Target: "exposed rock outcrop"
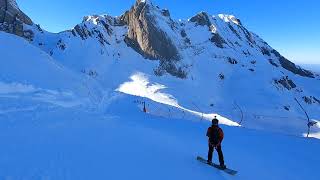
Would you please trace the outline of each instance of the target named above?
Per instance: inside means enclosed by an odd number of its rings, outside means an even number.
[[[216,46],[220,48],[224,48],[224,46],[222,45],[226,44],[225,40],[217,33],[213,33],[212,37],[211,37],[210,41],[216,45]]]
[[[160,66],[155,70],[155,74],[161,76],[166,72],[174,76],[181,78],[186,78],[187,75],[183,68],[177,65],[180,58],[178,49],[172,40],[164,29],[159,26],[162,26],[158,24],[157,20],[162,19],[168,19],[163,23],[167,23],[168,27],[174,30],[175,25],[170,16],[170,12],[166,9],[162,10],[155,6],[148,0],[137,0],[134,6],[128,11],[120,17],[120,24],[124,24],[128,26],[128,33],[125,38],[125,41],[128,46],[132,48],[146,58],[153,60],[160,60]]]
[[[157,11],[156,7],[153,6],[151,2],[147,1],[138,0],[129,12],[128,10],[121,18],[121,21],[128,25],[129,30],[127,35],[126,40],[127,45],[131,47],[148,59],[159,59],[163,61],[175,61],[179,60],[179,54],[177,48],[173,43],[166,33],[162,29],[157,26],[155,18],[156,18],[150,11]],[[170,12],[164,10],[165,16],[170,16]]]
[[[273,59],[269,59],[269,63],[274,66],[277,67],[278,67],[280,66],[276,63],[275,63]]]
[[[316,104],[320,105],[320,100],[313,96],[304,96],[302,97],[305,102],[306,103],[311,105],[312,104]]]
[[[23,37],[29,36],[26,38],[31,38],[29,37],[32,33],[30,32],[25,32],[23,28],[23,24],[32,25],[33,25],[33,23],[31,19],[20,10],[16,2],[16,0],[0,0],[0,30],[3,31],[14,34]]]
[[[284,77],[283,77],[279,80],[275,80],[276,85],[277,84],[280,84],[284,87],[289,90],[293,89],[297,87],[295,83],[290,79],[289,80],[288,76]]]
[[[206,26],[210,27],[211,23],[208,15],[206,12],[201,12],[199,13],[195,16],[190,19],[190,21],[196,23],[198,25],[202,26]]]
[[[170,17],[170,13],[168,9],[164,9],[161,11],[163,16]]]
[[[282,67],[289,71],[290,71],[295,74],[306,77],[313,78],[315,77],[313,73],[307,70],[303,69],[298,66],[297,66],[293,63],[284,57],[278,52],[276,50],[272,50],[272,52],[275,56],[279,58],[279,61]]]

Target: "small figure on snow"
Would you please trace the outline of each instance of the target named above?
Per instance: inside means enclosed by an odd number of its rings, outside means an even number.
[[[212,120],[212,124],[211,127],[208,128],[206,136],[209,138],[208,143],[209,147],[207,163],[210,164],[212,164],[212,160],[213,154],[214,149],[216,149],[218,153],[220,165],[221,170],[222,169],[226,169],[224,162],[223,152],[222,151],[221,144],[223,140],[224,136],[223,130],[219,127],[219,121],[216,117]]]
[[[147,113],[147,110],[145,100],[143,103],[144,107],[143,105],[143,112],[146,113]]]

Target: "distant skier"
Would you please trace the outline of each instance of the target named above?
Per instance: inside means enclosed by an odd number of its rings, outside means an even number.
[[[206,136],[209,138],[208,143],[209,147],[207,163],[210,164],[212,164],[212,160],[213,154],[214,149],[216,149],[218,153],[220,165],[221,170],[222,169],[226,169],[224,162],[223,152],[222,151],[221,144],[223,140],[224,136],[223,130],[219,127],[219,121],[216,117],[212,120],[212,124],[211,127],[208,128]]]

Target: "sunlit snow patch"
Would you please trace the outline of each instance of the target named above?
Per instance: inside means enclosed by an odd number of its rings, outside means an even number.
[[[309,137],[313,137],[319,139],[320,139],[320,121],[318,120],[313,119],[312,121],[317,123],[316,124],[310,128],[310,132],[311,131],[309,135]],[[302,135],[305,137],[308,135],[306,133]]]
[[[149,82],[149,80],[145,74],[141,73],[137,73],[133,75],[129,78],[133,81],[127,82],[126,82],[120,86],[117,90],[118,91],[123,93],[132,95],[136,96],[145,97],[150,99],[156,102],[165,104],[177,107],[179,106],[176,100],[171,95],[163,93],[160,92],[161,89],[165,89],[167,87],[166,86],[159,84],[153,84]]]
[[[200,112],[193,111],[188,109],[182,108],[185,110],[192,113],[197,115],[199,116],[203,116],[203,118],[207,120],[211,120],[216,117],[218,120],[219,118],[219,123],[222,124],[230,126],[242,126],[236,122],[233,121],[224,117],[219,115],[220,114],[203,114]]]
[[[205,120],[210,120],[214,118],[215,116],[219,119],[221,124],[224,124],[230,126],[239,126],[239,124],[217,114],[205,114],[201,112],[194,111],[183,107],[179,105],[177,100],[171,95],[169,94],[163,93],[160,91],[168,87],[165,86],[157,83],[150,83],[148,77],[144,74],[139,72],[135,74],[130,77],[131,81],[123,83],[116,91],[131,95],[147,98],[159,103],[164,104],[175,107],[184,111],[188,112]]]

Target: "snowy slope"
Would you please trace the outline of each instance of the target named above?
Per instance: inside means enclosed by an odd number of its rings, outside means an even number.
[[[6,118],[0,114],[1,145],[0,162],[1,167],[0,174],[0,179],[75,179],[79,180],[94,179],[154,179],[158,180],[169,179],[241,179],[245,180],[258,179],[272,179],[276,180],[289,179],[303,179],[314,180],[318,179],[317,170],[317,165],[320,160],[317,154],[320,144],[318,140],[301,138],[261,132],[247,129],[223,126],[226,135],[223,145],[224,154],[227,165],[239,171],[235,178],[201,163],[195,159],[197,155],[206,156],[207,148],[207,140],[204,134],[210,122],[187,121],[150,116],[139,111],[134,103],[136,97],[117,95],[116,99],[110,105],[106,113],[89,112],[81,108],[62,108],[40,109],[35,112],[27,113],[6,114],[10,119]],[[213,160],[217,162],[216,153]]]
[[[27,40],[0,31],[0,148],[0,179],[18,180],[53,179],[193,179],[280,179],[319,179],[317,172],[320,144],[318,139],[300,137],[307,132],[307,123],[303,112],[294,100],[298,99],[313,120],[319,123],[311,129],[311,135],[320,138],[319,107],[317,100],[320,95],[319,76],[289,63],[280,55],[256,35],[247,31],[238,19],[230,15],[210,16],[203,12],[189,20],[178,21],[171,19],[170,13],[155,6],[150,0],[142,1],[138,0],[135,7],[144,7],[145,12],[141,16],[148,31],[153,32],[155,26],[177,50],[179,59],[154,59],[153,55],[163,58],[161,48],[150,39],[138,36],[128,42],[128,31],[136,31],[131,25],[126,23],[127,13],[120,17],[113,17],[105,15],[85,17],[83,22],[71,30],[55,34],[43,30],[38,26],[25,25],[24,30],[33,32],[32,38]],[[214,116],[218,117],[225,134],[223,149],[227,166],[240,171],[235,178],[196,161],[197,154],[206,157],[207,145],[206,130]],[[148,51],[150,59],[146,58],[147,52],[141,52],[132,42],[147,41],[151,46],[140,48]],[[145,103],[147,113],[142,112]]]
[[[203,12],[187,20],[173,20],[168,12],[157,7],[150,1],[143,2],[137,1],[135,7],[143,6],[145,10],[144,19],[146,24],[161,30],[177,49],[179,61],[165,60],[149,60],[138,50],[127,43],[127,32],[135,29],[123,21],[129,15],[125,14],[120,17],[113,17],[106,15],[85,17],[83,22],[71,30],[55,34],[43,30],[35,26],[25,26],[35,33],[31,43],[44,51],[64,66],[78,73],[86,74],[99,83],[103,89],[111,93],[123,85],[132,81],[132,77],[142,75],[143,79],[147,79],[149,85],[162,86],[158,90],[170,96],[175,102],[174,106],[209,114],[219,114],[248,128],[268,130],[301,136],[307,132],[307,120],[304,113],[294,99],[297,98],[309,114],[311,119],[320,120],[320,96],[319,75],[305,70],[287,60],[254,33],[249,32],[237,18],[231,15],[223,15],[211,16]],[[152,93],[146,94],[127,92],[127,93],[155,100]],[[318,127],[311,127],[312,132],[316,133],[320,131]],[[152,45],[152,36],[151,39],[144,39]],[[186,78],[176,78],[176,74],[181,75]],[[163,63],[169,67],[163,67]]]
[[[0,32],[0,38],[1,42],[6,42],[0,44],[0,52],[1,56],[0,69],[0,97],[7,99],[28,99],[61,106],[77,106],[90,103],[90,98],[87,93],[91,91],[85,86],[96,87],[94,82],[87,83],[83,77],[78,74],[71,71],[60,64],[46,53],[31,44],[22,38],[2,32]],[[3,108],[8,105],[6,101],[2,101],[1,106]]]
[[[70,86],[70,82],[74,81],[72,78],[78,78],[70,72],[69,72],[49,56],[38,48],[31,45],[25,40],[16,36],[1,32],[0,33],[1,42],[5,42],[0,44],[1,56],[2,59],[1,64],[1,80],[12,81],[19,81],[23,80],[25,83],[32,84],[36,86],[41,86],[48,89],[60,86],[63,90]],[[63,78],[70,78],[66,80]]]

